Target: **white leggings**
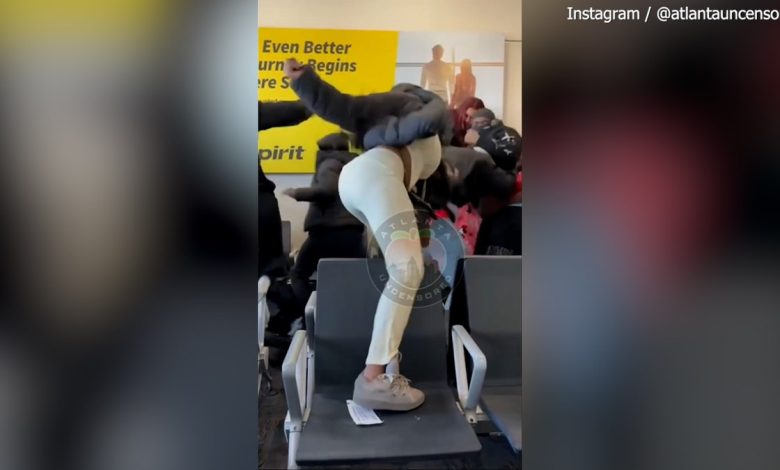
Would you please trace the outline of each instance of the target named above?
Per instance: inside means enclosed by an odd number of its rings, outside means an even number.
[[[412,236],[406,242],[397,244],[388,252],[389,238],[376,236],[377,229],[393,217],[403,214],[412,214],[414,210],[408,194],[408,189],[404,187],[404,168],[400,157],[392,151],[385,148],[377,147],[366,152],[343,167],[339,180],[339,194],[344,207],[372,231],[380,246],[388,273],[406,268],[403,285],[416,292],[422,280],[424,271],[422,250],[419,236]],[[399,301],[386,290],[380,297],[374,318],[373,331],[366,364],[385,365],[396,356],[412,310],[412,303],[408,301]],[[414,142],[408,148],[412,159],[411,184],[430,176],[439,164],[441,157],[441,147],[437,137]],[[408,269],[412,262],[416,269]],[[415,235],[418,229],[414,226]]]

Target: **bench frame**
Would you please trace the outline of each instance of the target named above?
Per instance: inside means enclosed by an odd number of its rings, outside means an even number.
[[[258,383],[257,392],[259,397],[262,389],[263,379],[266,379],[270,388],[270,376],[268,375],[269,367],[269,350],[264,344],[265,329],[267,325],[270,316],[270,312],[268,308],[266,296],[270,285],[270,278],[267,276],[262,276],[258,282]]]
[[[299,444],[301,433],[307,422],[311,409],[311,404],[314,394],[314,359],[315,355],[313,337],[315,328],[317,292],[313,291],[305,306],[305,331],[300,330],[295,333],[282,366],[282,378],[286,395],[288,410],[284,425],[285,433],[288,443],[288,469],[300,469],[295,459]],[[479,406],[483,386],[487,369],[487,361],[484,354],[464,327],[460,325],[454,325],[451,332],[457,382],[457,403],[471,426],[481,422],[488,422],[489,419]],[[466,351],[472,359],[473,367],[469,378],[466,365]]]
[[[316,290],[310,296],[305,308],[306,330],[299,330],[294,335],[289,349],[282,366],[282,376],[288,408],[288,413],[284,422],[285,435],[288,441],[288,469],[299,469],[295,458],[299,444],[300,434],[308,418],[310,411],[310,407],[314,392],[314,357],[313,342],[309,341],[313,334],[316,309]]]
[[[451,334],[452,338],[458,400],[460,406],[469,423],[474,424],[485,419],[485,415],[479,407],[479,403],[485,379],[487,367],[487,361],[484,354],[471,336],[462,325],[453,325]],[[473,367],[471,377],[467,379],[467,370],[464,350],[468,352],[473,362]]]

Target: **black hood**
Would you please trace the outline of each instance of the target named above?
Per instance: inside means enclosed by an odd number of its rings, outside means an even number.
[[[329,134],[319,140],[317,144],[320,150],[336,150],[349,151],[349,138],[346,134],[337,132],[338,133]]]
[[[356,155],[349,152],[349,137],[343,133],[333,133],[324,137],[317,142],[319,149],[317,153],[316,161],[315,165],[318,166],[324,161],[328,159],[334,159],[344,164],[348,163]]]
[[[408,83],[399,83],[394,86],[391,90],[393,92],[400,92],[404,93],[411,94],[418,97],[425,105],[435,99],[441,99],[439,96],[416,85]]]
[[[343,164],[349,163],[349,162],[358,155],[345,150],[319,150],[317,153],[316,161],[315,165],[318,166],[326,160],[331,159],[337,160]]]

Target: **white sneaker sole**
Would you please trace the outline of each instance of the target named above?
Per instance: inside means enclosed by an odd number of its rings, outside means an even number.
[[[389,403],[376,400],[362,400],[353,397],[353,402],[363,407],[377,411],[410,411],[420,407],[425,401],[424,397],[419,403],[414,403],[410,404],[406,403]]]

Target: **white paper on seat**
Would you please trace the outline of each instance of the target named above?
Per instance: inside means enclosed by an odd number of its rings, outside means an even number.
[[[373,425],[382,424],[383,422],[376,414],[373,410],[361,406],[355,403],[351,399],[346,401],[350,416],[356,425]]]

